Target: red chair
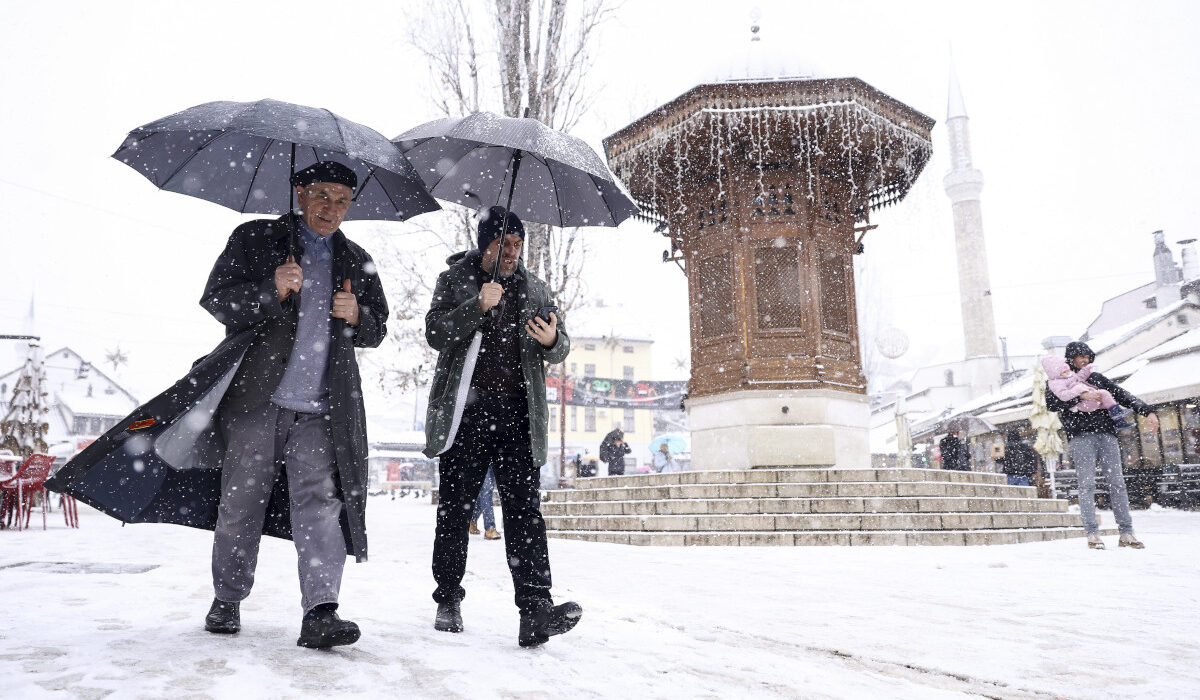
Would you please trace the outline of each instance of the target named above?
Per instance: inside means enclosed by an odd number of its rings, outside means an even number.
[[[68,527],[79,528],[79,524],[77,507],[77,503],[75,499],[68,495],[62,494],[62,503],[65,521]]]
[[[3,494],[3,501],[0,509],[3,513],[6,525],[10,527],[15,526],[17,530],[27,528],[31,517],[33,498],[34,494],[41,490],[50,473],[54,458],[50,455],[32,454],[25,461],[14,476],[0,483],[0,490]],[[43,529],[46,528],[45,501],[43,497]]]

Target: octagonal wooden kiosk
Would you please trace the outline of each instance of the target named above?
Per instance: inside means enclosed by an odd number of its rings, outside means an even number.
[[[854,289],[853,259],[870,224],[870,211],[902,200],[930,157],[933,120],[855,78],[735,81],[700,85],[604,140],[610,165],[669,242],[688,275],[692,355],[688,405],[694,470],[794,466],[864,466],[869,464],[868,429],[869,408],[861,366]]]

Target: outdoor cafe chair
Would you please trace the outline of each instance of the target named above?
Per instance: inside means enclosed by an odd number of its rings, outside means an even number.
[[[0,493],[4,494],[0,506],[0,520],[10,527],[15,526],[17,530],[29,527],[34,494],[41,490],[50,473],[54,458],[49,455],[35,453],[29,456],[21,466],[15,475],[0,483]],[[43,529],[46,529],[46,501],[43,497]]]

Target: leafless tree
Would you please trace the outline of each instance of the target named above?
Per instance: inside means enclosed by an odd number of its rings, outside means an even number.
[[[510,117],[524,116],[526,112],[553,128],[570,132],[597,97],[597,87],[586,81],[598,30],[615,10],[607,0],[429,0],[421,22],[413,24],[409,43],[425,58],[430,70],[431,98],[445,116],[459,116],[482,110],[499,111]],[[564,311],[577,302],[579,277],[586,251],[577,228],[561,229],[530,222],[526,227],[526,266],[550,285]],[[463,219],[466,240],[471,240],[471,220]]]
[[[487,109],[514,118],[528,113],[555,129],[571,131],[597,98],[597,87],[586,81],[599,29],[614,11],[611,0],[426,0],[410,26],[408,43],[421,56],[429,72],[428,96],[439,113],[452,118]],[[475,246],[475,213],[453,205],[445,212],[423,216],[408,226],[402,238],[377,228],[368,235],[393,310],[388,333],[393,352],[363,354],[364,375],[373,377],[384,389],[403,393],[419,389],[422,376],[408,368],[422,366],[428,371],[436,358],[423,339],[423,319],[442,260],[451,253]],[[581,297],[580,278],[587,248],[577,229],[560,229],[533,223],[526,223],[527,268],[547,283],[564,313],[577,305]]]

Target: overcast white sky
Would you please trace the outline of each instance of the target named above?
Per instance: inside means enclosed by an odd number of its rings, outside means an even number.
[[[1033,352],[1047,334],[1079,335],[1106,298],[1152,279],[1151,230],[1166,229],[1168,242],[1196,236],[1200,55],[1194,35],[1200,13],[1194,3],[1008,2],[789,2],[761,2],[764,42],[827,77],[856,76],[936,119],[934,157],[906,202],[874,218],[882,227],[867,236],[867,275],[884,300],[875,311],[912,337],[911,363],[955,359],[963,353],[950,212],[940,181],[947,168],[944,122],[950,44],[970,115],[975,161],[984,174],[983,212],[998,330],[1014,352]],[[390,135],[438,115],[423,95],[426,72],[405,47],[404,36],[417,2],[212,2],[202,4],[161,2],[10,3],[0,30],[0,137],[4,141],[0,199],[5,221],[0,268],[0,333],[18,332],[36,284],[37,328],[50,348],[68,344],[98,362],[118,343],[130,354],[129,384],[142,400],[164,388],[218,341],[221,328],[196,305],[209,269],[231,229],[245,217],[204,201],[156,190],[143,177],[108,157],[131,128],[203,101],[272,98],[324,107]],[[745,56],[749,21],[748,5],[665,0],[627,0],[605,32],[593,76],[605,86],[604,98],[577,133],[592,143]],[[655,357],[664,368],[687,351],[684,277],[659,261],[664,241],[633,221],[620,229],[589,231],[594,258],[584,274],[591,294],[636,308],[662,330]],[[337,53],[304,49],[314,39],[340,47]]]

